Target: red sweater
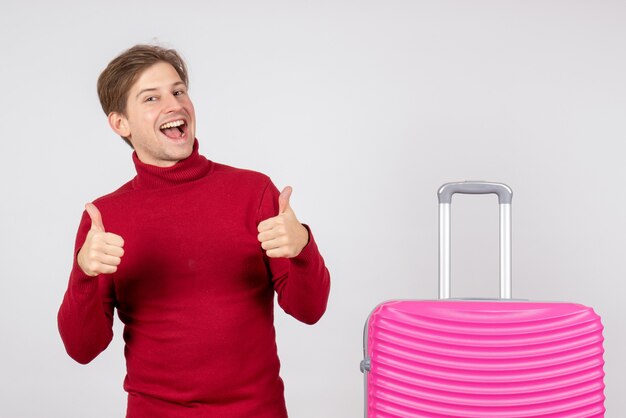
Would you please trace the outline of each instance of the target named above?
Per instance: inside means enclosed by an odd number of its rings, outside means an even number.
[[[123,236],[125,253],[116,274],[89,277],[82,272],[75,258],[68,287],[58,314],[59,330],[69,356],[81,363],[88,363],[107,347],[111,340],[114,307],[123,323],[127,372],[123,388],[128,392],[128,418],[214,417],[219,418],[279,418],[287,416],[279,367],[273,322],[274,290],[278,295],[278,302],[285,312],[308,324],[318,321],[326,309],[330,283],[329,275],[312,235],[309,244],[293,259],[271,259],[266,257],[257,239],[257,226],[260,221],[277,215],[279,192],[266,175],[214,163],[199,155],[197,141],[191,156],[167,169],[144,164],[133,154],[137,176],[118,190],[95,201],[107,231]],[[88,214],[83,213],[76,240],[75,255],[81,247],[91,224]]]

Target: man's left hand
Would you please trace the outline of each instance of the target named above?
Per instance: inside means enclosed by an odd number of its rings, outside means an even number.
[[[309,235],[308,231],[297,219],[294,212],[291,207],[289,201],[292,191],[292,187],[288,186],[284,188],[279,197],[279,212],[277,216],[262,221],[258,226],[258,238],[268,257],[277,258],[281,257],[286,258],[296,257],[308,243],[309,239]]]

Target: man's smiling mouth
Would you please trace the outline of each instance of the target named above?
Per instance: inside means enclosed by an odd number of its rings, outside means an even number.
[[[184,137],[186,133],[187,126],[185,120],[179,119],[181,120],[177,120],[165,123],[159,127],[159,128],[164,135],[171,139],[180,139]]]

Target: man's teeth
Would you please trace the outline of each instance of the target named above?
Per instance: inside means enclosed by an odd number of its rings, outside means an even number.
[[[178,121],[169,122],[162,125],[161,125],[159,129],[174,128],[185,124],[186,123],[182,120],[178,120]]]

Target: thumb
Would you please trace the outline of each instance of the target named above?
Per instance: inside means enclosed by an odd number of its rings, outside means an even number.
[[[292,187],[288,186],[283,189],[284,190],[280,193],[279,200],[279,214],[283,213],[288,209],[290,208],[289,200],[293,190]]]
[[[87,203],[85,206],[85,210],[86,210],[92,222],[91,229],[100,232],[105,232],[105,229],[103,223],[101,214],[97,207],[91,203]]]

